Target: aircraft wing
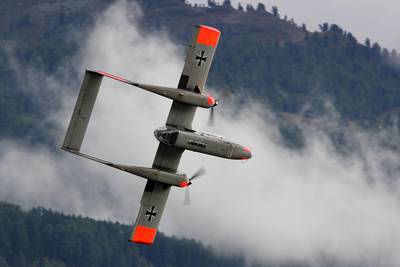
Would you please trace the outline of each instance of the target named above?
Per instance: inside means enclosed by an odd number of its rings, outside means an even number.
[[[194,92],[203,93],[204,87],[219,39],[220,31],[210,27],[199,25],[196,29],[191,45],[189,46],[183,70],[179,81],[178,88],[188,90]],[[153,243],[156,235],[158,226],[170,191],[171,186],[163,183],[148,180],[141,200],[141,205],[130,241],[149,245]],[[191,125],[197,107],[176,101],[173,102],[165,125],[183,129],[192,129]],[[153,168],[157,168],[172,172],[176,172],[181,157],[184,150],[177,148],[164,145],[160,142],[153,164]],[[110,77],[116,79],[122,79],[119,77]]]
[[[220,35],[220,31],[214,28],[202,25],[198,25],[194,34],[192,42],[188,49],[182,73],[179,81],[178,88],[196,92],[203,93],[205,84],[219,39]],[[196,107],[183,103],[177,101],[173,101],[167,120],[167,126],[170,126],[183,129],[192,129],[192,123],[196,109]]]
[[[172,187],[168,185],[163,183],[148,180],[141,200],[141,206],[135,223],[133,232],[131,237],[129,241],[133,242],[138,243],[149,245],[153,244],[165,205],[171,188]]]
[[[129,241],[148,245],[153,244],[157,231],[171,187],[172,186],[159,182],[148,180],[143,193],[141,201],[141,206],[134,227],[132,235]],[[161,143],[160,142],[153,164],[153,168],[157,168],[172,172],[176,172],[181,157],[184,150],[178,148],[167,146]]]
[[[86,158],[117,168],[120,168],[115,164],[80,152],[81,147],[101,84],[103,76],[108,77],[135,86],[146,89],[150,85],[141,85],[132,81],[101,71],[91,71],[87,70],[85,75],[70,123],[62,147],[62,149]],[[196,29],[191,45],[189,46],[183,70],[177,88],[197,93],[203,93],[204,87],[219,39],[220,33],[217,29],[201,25],[198,25]],[[149,244],[153,243],[156,235],[158,226],[171,188],[168,184],[148,180],[141,201],[141,205],[130,241],[138,243]],[[184,149],[182,149],[160,143],[152,167],[172,173],[176,173]],[[196,109],[194,106],[176,101],[173,101],[167,120],[166,125],[175,127],[179,129],[190,129]]]

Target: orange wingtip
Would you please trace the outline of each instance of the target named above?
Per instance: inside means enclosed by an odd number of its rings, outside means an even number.
[[[131,242],[149,245],[153,244],[157,231],[157,229],[155,228],[151,228],[139,225],[138,224],[135,228],[130,240],[129,241]]]
[[[217,44],[219,39],[220,33],[220,31],[214,28],[202,25],[197,26],[200,28],[199,31],[197,39],[197,43],[206,45],[207,46],[211,46],[216,47]]]
[[[113,79],[123,82],[127,82],[129,81],[121,77],[114,75],[111,74],[103,71],[95,71],[98,73],[102,75],[110,78]]]

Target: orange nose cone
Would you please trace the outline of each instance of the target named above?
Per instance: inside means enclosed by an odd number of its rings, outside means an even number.
[[[243,148],[244,154],[245,155],[241,158],[244,159],[242,160],[249,159],[253,156],[252,155],[251,151],[249,147],[245,147]]]
[[[180,187],[184,187],[188,186],[188,182],[184,181],[180,183]]]
[[[212,96],[208,96],[208,98],[207,102],[210,107],[214,106],[216,102],[214,98]]]

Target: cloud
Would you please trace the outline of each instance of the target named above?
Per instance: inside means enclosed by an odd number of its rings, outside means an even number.
[[[249,262],[275,263],[304,263],[318,266],[324,261],[336,262],[346,265],[357,264],[365,266],[398,266],[400,262],[400,241],[399,172],[396,167],[400,166],[398,154],[381,146],[382,140],[399,138],[398,131],[371,133],[355,128],[342,129],[358,152],[347,156],[338,153],[322,129],[327,126],[299,124],[307,139],[305,150],[295,151],[284,148],[273,114],[260,108],[258,103],[238,111],[233,101],[218,108],[217,126],[214,130],[205,127],[208,111],[199,109],[194,124],[195,128],[215,132],[239,143],[251,146],[256,158],[245,163],[216,158],[185,151],[180,167],[180,171],[190,174],[202,166],[206,167],[207,175],[191,186],[193,206],[183,207],[184,190],[176,188],[172,190],[160,227],[167,234],[194,238],[212,246],[219,253],[245,255]],[[98,218],[131,222],[135,219],[144,185],[144,180],[48,147],[23,145],[14,139],[0,142],[0,199],[20,203],[26,207],[39,205]],[[184,48],[173,44],[163,32],[142,33],[136,25],[142,15],[134,4],[119,2],[105,12],[99,19],[81,51],[76,55],[80,64],[64,65],[63,70],[79,69],[82,76],[84,68],[100,69],[145,83],[176,86],[183,64]],[[152,131],[165,123],[170,101],[129,86],[104,79],[82,150],[86,152],[112,161],[150,167],[157,147]],[[59,92],[65,101],[58,112],[46,119],[61,124],[55,138],[61,144],[77,94],[76,89],[73,94]],[[53,83],[68,86],[70,78],[55,78]],[[329,127],[338,128],[339,124],[328,122]],[[53,82],[44,81],[44,87],[51,87]]]

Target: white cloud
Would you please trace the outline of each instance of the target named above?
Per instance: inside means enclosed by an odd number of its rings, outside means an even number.
[[[379,146],[379,140],[384,139],[361,131],[347,131],[360,148],[360,153],[347,157],[337,154],[325,135],[312,127],[302,126],[307,136],[307,145],[304,151],[291,151],[282,146],[277,126],[272,115],[255,106],[236,112],[234,102],[218,109],[218,126],[212,130],[204,126],[209,111],[199,110],[194,124],[196,128],[215,132],[240,143],[251,146],[257,158],[244,163],[185,152],[179,169],[189,175],[204,165],[209,173],[191,187],[193,205],[189,207],[182,206],[184,190],[176,188],[172,190],[160,228],[168,234],[195,238],[213,246],[220,253],[242,253],[250,261],[279,263],[286,262],[303,262],[318,266],[321,260],[326,259],[345,264],[360,264],[366,266],[398,266],[400,262],[400,218],[398,172],[389,177],[382,165],[389,163],[399,167],[399,156]],[[39,205],[100,218],[132,222],[136,216],[145,180],[62,152],[42,147],[29,147],[10,140],[0,143],[0,198],[23,204],[27,207]],[[177,84],[183,63],[184,49],[174,46],[161,32],[145,36],[135,25],[141,14],[134,5],[120,2],[108,10],[99,20],[78,57],[81,61],[80,69],[89,68],[102,69],[137,81],[173,86]],[[158,144],[151,134],[155,128],[165,123],[170,101],[129,86],[104,79],[82,151],[113,161],[150,167]],[[66,96],[65,106],[47,119],[64,124],[57,137],[61,142],[77,95]],[[76,65],[65,68],[80,68]],[[399,134],[392,132],[392,138]],[[64,84],[63,79],[56,84]]]

